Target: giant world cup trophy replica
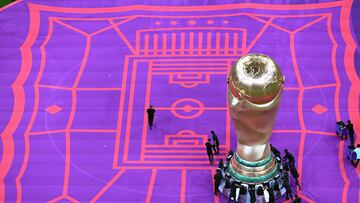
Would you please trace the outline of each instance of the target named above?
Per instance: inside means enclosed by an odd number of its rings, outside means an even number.
[[[252,184],[259,184],[271,181],[279,172],[278,163],[271,152],[269,141],[277,114],[281,98],[284,81],[284,78],[279,67],[274,60],[267,56],[262,54],[250,54],[240,58],[234,65],[230,73],[228,80],[228,99],[229,109],[235,128],[237,139],[237,147],[236,152],[232,158],[227,172],[233,178],[241,183]]]

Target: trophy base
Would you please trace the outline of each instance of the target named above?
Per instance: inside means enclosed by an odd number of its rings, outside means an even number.
[[[235,153],[231,159],[229,166],[227,171],[233,179],[234,179],[238,182],[249,184],[261,184],[273,179],[279,172],[279,165],[271,153],[264,159],[260,161],[254,162],[250,162],[242,159]]]
[[[281,189],[282,185],[281,174],[282,164],[280,158],[275,158],[271,153],[264,159],[260,161],[254,162],[250,162],[242,159],[235,153],[232,157],[225,171],[225,178],[223,179],[222,186],[224,186],[218,189],[227,197],[231,196],[230,195],[230,190],[229,183],[234,182],[237,189],[236,192],[236,202],[250,202],[250,197],[248,191],[249,187],[255,187],[255,191],[260,187],[264,188],[264,184],[265,186],[273,188],[275,198],[279,198],[285,194],[285,188]],[[263,202],[263,196],[259,196],[257,201]],[[276,186],[278,189],[277,191]]]

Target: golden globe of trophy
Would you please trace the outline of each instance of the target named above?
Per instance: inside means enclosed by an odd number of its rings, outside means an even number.
[[[261,184],[272,180],[279,172],[278,164],[275,158],[272,154],[269,142],[281,99],[282,91],[284,83],[284,78],[279,67],[274,60],[267,56],[262,54],[249,54],[240,58],[234,65],[230,73],[228,80],[228,101],[230,114],[235,128],[237,139],[237,148],[231,160],[227,171],[231,177],[240,182],[250,184]]]

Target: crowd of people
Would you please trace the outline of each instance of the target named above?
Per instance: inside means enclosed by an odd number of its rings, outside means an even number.
[[[250,202],[253,203],[258,199],[263,198],[266,203],[275,202],[276,197],[285,195],[287,199],[291,199],[293,203],[299,203],[303,200],[295,194],[292,185],[296,185],[300,191],[301,187],[298,180],[299,175],[295,166],[295,157],[286,149],[283,157],[281,157],[281,152],[271,145],[271,150],[278,163],[280,173],[275,176],[273,180],[259,185],[242,183],[232,177],[227,171],[231,159],[234,154],[232,150],[229,151],[225,161],[223,159],[219,159],[218,167],[214,176],[214,181],[215,195],[218,195],[220,191],[229,197],[229,202],[234,202],[241,201],[241,196],[244,197],[248,194],[250,198]],[[218,154],[218,144],[219,144],[217,136],[213,131],[211,131],[212,139],[208,139],[206,143],[206,148],[210,163],[210,164],[214,165],[213,153]]]
[[[351,120],[348,120],[346,126],[345,123],[342,121],[336,122],[337,126],[336,134],[340,137],[340,139],[345,141],[348,140],[347,145],[347,153],[346,151],[347,157],[350,161],[351,165],[355,167],[356,168],[359,162],[360,158],[360,144],[357,144],[355,147],[355,132]]]
[[[215,195],[218,195],[220,187],[228,192],[229,201],[237,201],[239,195],[244,195],[249,194],[251,203],[256,202],[256,197],[262,196],[266,202],[270,203],[275,201],[275,197],[281,196],[284,193],[287,199],[291,199],[295,203],[302,202],[301,198],[294,194],[292,187],[291,179],[300,191],[301,187],[298,180],[299,175],[295,166],[295,158],[286,148],[283,157],[281,157],[281,152],[271,145],[270,145],[272,153],[275,157],[278,163],[280,174],[277,174],[272,181],[261,184],[263,185],[246,184],[238,181],[231,177],[227,171],[231,159],[234,154],[232,150],[229,151],[225,163],[221,158],[219,161],[217,171],[214,177],[214,181]],[[343,121],[336,122],[337,126],[336,134],[343,140],[349,139],[347,150],[347,157],[351,162],[352,165],[356,168],[360,159],[360,143],[355,148],[355,141],[353,125],[349,119],[346,126]],[[220,146],[219,140],[217,134],[213,131],[211,131],[211,136],[205,144],[208,157],[211,165],[214,165],[214,154],[220,155],[219,145]],[[152,129],[156,110],[151,106],[147,109],[149,129]],[[288,178],[290,174],[292,178]],[[281,190],[285,191],[282,193]]]

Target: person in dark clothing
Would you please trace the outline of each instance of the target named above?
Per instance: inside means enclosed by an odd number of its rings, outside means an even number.
[[[219,160],[218,168],[222,170],[224,169],[224,164],[222,159]]]
[[[267,189],[269,194],[269,203],[274,203],[275,201],[274,191],[271,187],[267,187],[269,188]]]
[[[227,155],[224,169],[226,171],[229,166],[229,164],[233,155],[233,151],[231,149],[228,153],[228,155]]]
[[[293,155],[291,153],[290,154],[286,148],[285,150],[285,154],[283,158],[283,160],[286,160],[286,158],[289,162],[289,164],[294,164],[295,163],[295,159]]]
[[[153,126],[153,122],[154,120],[156,110],[154,109],[152,105],[151,104],[147,110],[148,118],[148,122],[150,130],[151,130]]]
[[[286,192],[286,199],[288,200],[290,196],[291,200],[293,200],[292,190],[288,179],[284,179],[283,182],[283,187],[282,185],[281,189],[284,188],[285,188]]]
[[[243,184],[242,186],[241,184],[239,194],[241,195],[245,195],[246,193],[246,188]]]
[[[229,177],[227,175],[225,179],[225,184],[224,188],[226,189],[230,189],[231,187],[231,178],[227,178]]]
[[[299,190],[301,190],[301,187],[298,180],[299,176],[299,175],[295,166],[293,164],[290,168],[290,171],[292,175],[295,180],[297,187],[298,185]]]
[[[280,157],[281,159],[281,154],[279,150],[272,146],[272,144],[270,144],[271,149],[272,153],[276,156],[274,157]]]
[[[208,157],[211,165],[213,164],[214,160],[213,155],[212,146],[210,142],[211,142],[211,139],[208,139],[208,142],[205,143]]]
[[[283,168],[284,172],[288,173],[290,169],[289,163],[286,161],[284,161],[283,164]]]
[[[270,188],[270,184],[268,182],[263,184],[264,192],[264,197],[265,203],[274,203],[275,199],[274,192],[272,188],[271,186]]]
[[[280,186],[278,181],[276,180],[274,183],[273,187],[275,195],[278,195],[280,192]]]
[[[231,183],[230,189],[229,202],[232,200],[236,202],[236,188],[235,181],[232,180]]]
[[[259,186],[256,190],[256,195],[259,196],[260,196],[264,195],[264,191],[262,186]]]
[[[347,123],[346,127],[348,131],[348,135],[350,140],[350,145],[353,146],[354,146],[354,132],[353,125],[349,119],[348,121],[348,125]]]
[[[297,194],[295,194],[295,200],[294,198],[293,203],[302,203],[302,199],[300,197],[299,198]]]
[[[213,142],[214,146],[213,144],[214,153],[216,154],[219,154],[219,141],[217,136],[214,131],[211,131]]]
[[[218,188],[220,185],[222,178],[222,172],[221,170],[217,170],[216,174],[214,176],[214,185],[215,195],[218,195],[219,190]]]
[[[248,191],[250,195],[250,201],[251,203],[255,203],[256,202],[255,189],[255,185],[249,185],[249,187]]]
[[[231,150],[229,150],[226,160],[227,158],[226,162],[227,160],[227,162],[231,160],[231,159],[234,154],[235,153]]]

